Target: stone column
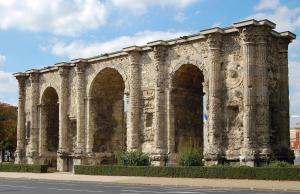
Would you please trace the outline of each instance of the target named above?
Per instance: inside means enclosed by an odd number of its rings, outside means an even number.
[[[260,158],[267,161],[271,153],[270,144],[270,138],[269,115],[269,102],[268,79],[268,75],[267,52],[267,40],[270,30],[266,29],[260,29],[262,30],[258,36],[257,40],[256,49],[256,56],[257,62],[256,60],[257,84],[257,121],[256,126],[258,131],[262,133],[262,137],[261,141],[262,145],[260,152]]]
[[[175,135],[174,116],[174,107],[172,103],[172,93],[173,89],[172,86],[172,82],[170,78],[169,81],[169,86],[167,90],[166,89],[167,95],[166,99],[167,111],[167,130],[168,142],[167,140],[168,145],[167,145],[169,157],[169,162],[172,163],[173,157],[172,157],[175,151]]]
[[[39,128],[40,126],[39,135],[39,139],[40,143],[39,144],[39,156],[42,160],[43,158],[43,157],[47,151],[46,142],[46,127],[47,123],[45,106],[44,104],[40,104],[39,107],[39,113],[40,123]],[[42,162],[41,159],[40,161]]]
[[[19,92],[18,111],[17,131],[17,146],[15,154],[15,163],[17,164],[24,163],[25,157],[25,111],[26,91],[26,82],[27,76],[24,74],[17,74],[16,77],[17,81],[18,79],[19,87]]]
[[[244,64],[243,65],[244,70],[243,87],[244,85],[243,92],[243,107],[244,111],[243,122],[243,146],[241,160],[242,163],[249,166],[254,166],[255,156],[254,141],[253,141],[255,133],[256,123],[255,124],[256,112],[256,101],[255,71],[256,73],[255,64],[255,38],[254,33],[255,27],[249,27],[241,29],[241,34],[243,54],[243,60]]]
[[[75,151],[75,157],[78,160],[74,160],[74,165],[77,165],[82,163],[83,161],[82,160],[84,155],[85,147],[85,138],[84,140],[85,132],[85,67],[86,63],[80,60],[76,64],[75,71],[76,69],[77,79],[77,86],[76,90],[77,94],[77,102],[76,106],[77,118],[77,143]]]
[[[30,164],[34,164],[38,163],[38,147],[39,141],[38,118],[39,114],[38,116],[39,88],[39,72],[37,71],[32,71],[34,72],[30,72],[31,92],[30,97],[31,95],[31,107],[30,114],[31,112],[30,118],[31,122],[30,137],[30,149],[28,155],[28,163]]]
[[[291,37],[281,37],[279,40],[279,45],[278,43],[279,51],[278,55],[279,57],[279,75],[280,73],[279,86],[280,93],[279,102],[279,107],[278,107],[280,111],[279,115],[280,117],[280,125],[278,133],[280,143],[279,147],[283,148],[281,152],[279,157],[289,162],[293,162],[294,154],[292,150],[290,148],[290,130],[289,103],[289,88],[288,65],[288,46],[291,41]]]
[[[130,82],[129,101],[127,119],[127,150],[133,151],[134,150],[139,150],[140,148],[140,140],[141,118],[141,76],[139,60],[140,62],[140,56],[141,48],[137,47],[131,47],[124,49],[128,54],[129,58],[130,68]]]
[[[59,108],[59,146],[57,154],[58,152],[57,170],[62,171],[67,171],[68,166],[67,161],[68,163],[67,157],[69,153],[68,146],[68,120],[69,90],[69,66],[65,65],[66,66],[61,65],[63,66],[59,66],[60,84]]]
[[[87,126],[87,132],[86,143],[87,141],[86,147],[86,151],[89,156],[92,156],[93,153],[92,153],[94,137],[93,138],[94,133],[93,118],[93,109],[92,105],[93,99],[91,96],[89,96],[86,98],[87,106],[86,114],[87,116],[86,120]]]
[[[221,151],[221,145],[220,143],[222,131],[221,130],[221,122],[222,120],[220,116],[222,111],[221,90],[220,92],[221,86],[220,78],[221,70],[221,59],[220,61],[222,34],[220,33],[215,33],[213,34],[209,34],[207,41],[209,48],[209,89],[208,96],[209,94],[209,99],[208,122],[208,142],[209,144],[205,154],[204,153],[205,159],[208,165],[214,164],[218,164],[220,159]]]
[[[156,150],[158,154],[162,154],[164,150],[164,144],[163,140],[164,136],[164,97],[165,93],[164,80],[164,72],[165,52],[166,49],[164,45],[159,45],[154,47],[153,52],[154,50],[154,61],[156,68],[156,80],[155,95],[154,99],[155,107],[154,106],[155,111],[154,120],[155,140],[155,144]]]
[[[166,146],[164,140],[165,135],[166,119],[165,98],[166,92],[165,94],[166,85],[165,87],[166,73],[167,68],[165,64],[166,47],[167,43],[161,41],[153,43],[154,62],[156,69],[156,81],[154,101],[154,134],[155,152],[153,156],[153,165],[164,165],[165,160],[165,156]]]

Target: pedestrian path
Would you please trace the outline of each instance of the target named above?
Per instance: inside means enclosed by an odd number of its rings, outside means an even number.
[[[254,180],[247,180],[225,179],[213,179],[191,178],[174,178],[152,177],[138,177],[116,176],[104,176],[82,175],[77,175],[70,173],[22,173],[4,172],[0,172],[0,178],[13,179],[32,179],[41,180],[64,181],[68,181],[75,182],[73,181],[89,182],[110,183],[127,184],[150,185],[182,186],[186,186],[206,188],[248,189],[270,190],[289,191],[296,191],[300,192],[300,182],[294,181],[276,181]]]

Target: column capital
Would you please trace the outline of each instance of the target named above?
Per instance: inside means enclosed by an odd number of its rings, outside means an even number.
[[[129,58],[129,61],[131,65],[135,65],[139,64],[140,56],[141,56],[142,48],[135,46],[131,47],[125,48],[122,50],[124,51],[128,54]]]
[[[220,33],[212,33],[214,34],[209,34],[207,39],[207,43],[209,47],[211,50],[214,49],[220,49],[222,45],[222,34]]]
[[[281,53],[287,53],[288,51],[288,47],[291,41],[288,39],[282,37],[280,38],[279,39],[277,44],[278,46],[280,54]]]
[[[240,34],[241,41],[245,44],[248,44],[255,43],[256,39],[257,28],[254,26],[245,26],[247,27],[243,27],[238,29]]]
[[[58,71],[60,76],[63,77],[67,77],[69,74],[70,66],[61,66],[57,69],[60,69]]]
[[[31,72],[29,75],[29,78],[31,83],[38,83],[39,82],[39,78],[40,74],[38,71],[33,71],[35,72]]]
[[[26,80],[28,79],[28,75],[27,75],[23,73],[17,73],[19,74],[14,74],[15,78],[17,79],[19,84],[19,88],[21,88],[25,87]]]
[[[165,50],[166,52],[166,46],[164,45],[158,45],[154,47],[153,46],[154,56],[154,57],[157,62],[161,62],[165,60],[164,59],[166,54]]]
[[[87,64],[87,61],[82,59],[79,59],[72,62],[75,64],[75,70],[77,74],[85,73],[84,72],[85,68]]]
[[[160,62],[164,61],[165,56],[166,52],[167,44],[168,46],[167,42],[163,41],[154,41],[156,42],[151,42],[146,44],[151,47],[153,49],[154,55],[154,59],[157,61],[155,62]]]

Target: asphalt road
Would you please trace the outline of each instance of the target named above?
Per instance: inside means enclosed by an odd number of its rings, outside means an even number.
[[[48,181],[24,180],[0,179],[0,194],[70,194],[91,193],[114,194],[218,194],[222,193],[226,194],[231,193],[239,194],[237,193],[250,194],[270,194],[281,193],[288,194],[289,192],[260,191],[252,190],[235,190],[213,189],[203,188],[181,187],[159,186],[130,185],[110,184],[105,184],[81,182],[62,182]],[[290,192],[292,194],[295,194],[295,192]]]

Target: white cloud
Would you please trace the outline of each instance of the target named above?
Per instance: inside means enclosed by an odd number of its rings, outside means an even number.
[[[70,58],[89,57],[105,53],[121,50],[122,48],[134,45],[138,45],[140,46],[145,44],[148,42],[156,40],[165,40],[174,38],[189,34],[192,32],[173,32],[151,31],[144,31],[135,34],[132,36],[123,36],[104,42],[86,43],[83,41],[76,41],[69,43],[60,42],[58,41],[51,46],[51,48],[47,48],[47,50],[51,49],[50,50],[53,54],[58,55],[68,56]]]
[[[295,125],[295,123],[300,121],[299,117],[296,116],[300,115],[300,75],[300,62],[296,61],[289,63],[289,70],[290,88],[290,111],[292,116],[291,117],[291,124],[294,125]]]
[[[221,22],[214,22],[212,26],[213,27],[220,27],[221,26]]]
[[[63,35],[74,36],[88,30],[97,29],[105,23],[107,14],[107,9],[103,2],[96,0],[45,0],[41,1],[33,0],[0,0],[0,29],[4,30],[13,28],[22,30],[38,32],[49,32],[58,35]]]
[[[174,7],[180,9],[182,9],[198,1],[199,0],[111,0],[113,5],[117,7],[124,8],[136,11],[138,13],[144,13],[147,11],[148,7],[157,5],[160,6],[165,6]]]
[[[279,31],[285,31],[289,30],[292,31],[300,27],[300,7],[293,7],[291,8],[285,5],[281,4],[279,0],[261,0],[259,4],[255,7],[255,13],[247,18],[251,19],[249,18],[262,19],[268,19],[276,23],[277,24],[277,28],[275,28]]]
[[[1,54],[0,55],[0,68],[3,64],[4,66],[4,64],[6,60],[6,56],[5,56]]]
[[[291,115],[292,118],[300,118],[300,115]]]
[[[0,93],[9,93],[17,91],[17,82],[15,78],[13,77],[12,73],[9,73],[4,71],[0,71]]]
[[[255,5],[255,10],[258,11],[270,9],[274,9],[278,7],[280,5],[280,1],[278,0],[261,0],[259,4],[256,7]]]
[[[180,11],[181,12],[179,12],[175,15],[174,19],[179,22],[184,22],[187,18],[187,17],[184,13]]]

